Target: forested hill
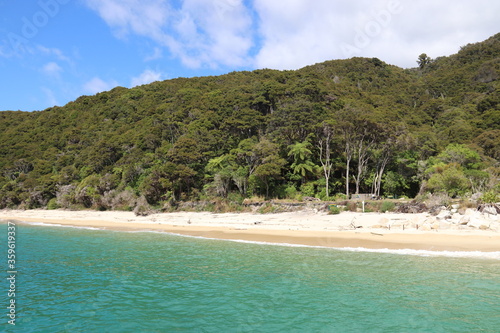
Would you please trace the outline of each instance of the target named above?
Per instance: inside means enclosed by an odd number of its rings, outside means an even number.
[[[421,54],[415,69],[402,69],[385,63],[380,59],[357,58],[324,62],[294,71],[258,70],[251,72],[235,72],[216,77],[182,78],[153,83],[129,89],[120,87],[92,96],[83,96],[62,107],[54,107],[38,112],[0,112],[0,207],[51,207],[113,209],[131,209],[141,202],[161,208],[181,201],[223,198],[236,202],[251,196],[299,199],[303,196],[315,196],[323,200],[341,193],[374,193],[378,195],[404,195],[412,197],[418,194],[443,192],[451,196],[462,196],[478,192],[499,192],[500,171],[500,33],[483,42],[466,45],[455,55],[433,59]]]

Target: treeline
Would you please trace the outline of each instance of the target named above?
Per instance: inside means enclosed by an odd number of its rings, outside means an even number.
[[[500,33],[483,42],[464,46],[457,55],[432,59],[421,56],[418,68],[405,70],[376,59],[359,58],[325,62],[294,71],[257,70],[252,72],[235,72],[222,76],[167,80],[129,89],[120,87],[92,96],[83,96],[63,107],[53,107],[40,112],[0,112],[0,208],[58,208],[131,209],[138,206],[170,207],[181,201],[194,201],[221,198],[236,202],[252,196],[298,199],[308,196],[325,200],[357,193],[372,193],[378,196],[401,196],[414,197],[419,194],[443,192],[453,197],[470,195],[479,192],[497,194],[500,189]]]

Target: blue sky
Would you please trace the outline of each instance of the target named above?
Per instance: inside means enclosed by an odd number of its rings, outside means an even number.
[[[500,2],[488,0],[419,0],[289,0],[285,1],[271,0],[26,0],[20,1],[0,0],[0,110],[41,110],[56,105],[63,105],[82,95],[92,95],[118,86],[131,87],[155,81],[175,78],[224,74],[232,71],[251,70],[260,68],[293,69],[328,60],[349,58],[354,56],[377,57],[386,62],[406,68],[415,67],[418,55],[425,52],[432,58],[456,53],[462,45],[482,41],[499,32]]]

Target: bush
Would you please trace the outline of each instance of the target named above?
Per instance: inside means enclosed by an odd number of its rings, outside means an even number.
[[[358,209],[357,202],[353,201],[348,201],[346,205],[346,210],[353,212],[357,212],[357,207]]]
[[[301,185],[300,190],[303,196],[305,196],[314,197],[315,195],[314,183],[310,182],[311,183],[308,183]]]
[[[298,192],[296,188],[293,184],[289,184],[291,185],[286,186],[285,190],[284,188],[285,196],[286,198],[291,199],[296,199]]]
[[[382,212],[393,211],[395,207],[395,206],[394,202],[388,201],[383,201],[380,207],[380,211]]]
[[[479,200],[480,202],[484,204],[491,203],[495,203],[499,201],[499,194],[494,191],[490,191],[485,193],[484,193],[480,199]]]
[[[329,208],[329,214],[340,214],[340,208],[336,205],[330,205]]]
[[[345,194],[341,193],[338,193],[334,195],[331,199],[334,201],[347,200],[347,196]]]
[[[53,199],[50,199],[47,205],[47,209],[50,210],[52,210],[60,208],[58,204],[57,203],[57,199],[55,198],[51,198]]]

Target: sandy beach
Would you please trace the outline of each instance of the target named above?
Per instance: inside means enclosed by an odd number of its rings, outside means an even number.
[[[210,238],[293,244],[341,248],[396,249],[406,249],[440,251],[472,251],[493,252],[500,251],[500,218],[496,215],[482,214],[473,210],[468,210],[463,215],[457,214],[432,216],[428,213],[412,214],[382,213],[365,213],[343,212],[337,215],[330,215],[312,210],[273,214],[236,213],[216,214],[205,212],[180,212],[155,214],[144,217],[135,215],[131,212],[107,211],[103,212],[91,211],[38,210],[0,210],[0,220],[15,220],[24,222],[99,228],[110,230],[150,230]]]

